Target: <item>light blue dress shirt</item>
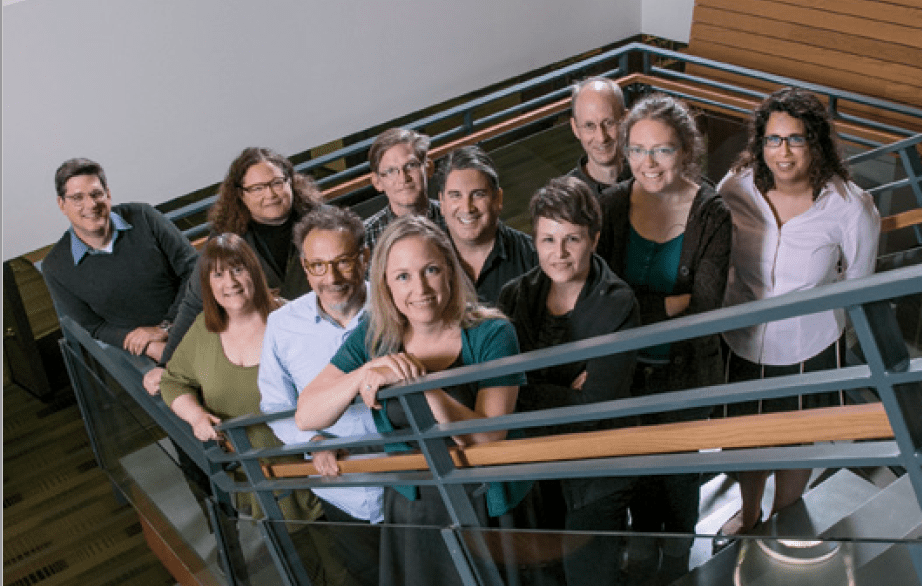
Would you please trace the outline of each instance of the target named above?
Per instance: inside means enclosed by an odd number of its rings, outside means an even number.
[[[343,342],[358,325],[365,311],[361,310],[344,328],[335,323],[319,311],[316,293],[310,292],[287,304],[269,315],[263,343],[258,379],[261,396],[260,409],[265,413],[272,413],[296,408],[299,394],[330,361]],[[320,434],[331,437],[360,436],[377,432],[370,410],[362,403],[351,405],[336,423],[322,430],[312,431],[300,431],[292,417],[269,422],[277,437],[287,445],[310,442],[314,436]],[[383,489],[379,487],[313,488],[316,495],[356,518],[376,523],[382,522]]]
[[[74,260],[74,264],[78,265],[79,263],[86,254],[97,254],[110,253],[120,232],[134,228],[118,214],[114,212],[110,212],[110,218],[114,229],[112,238],[108,246],[109,250],[105,251],[97,251],[92,249],[77,236],[72,225],[69,229],[71,236],[71,252]]]

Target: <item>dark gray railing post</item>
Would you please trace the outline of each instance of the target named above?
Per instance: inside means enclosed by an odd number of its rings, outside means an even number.
[[[288,532],[284,517],[272,491],[258,490],[254,493],[265,518],[256,521],[267,544],[267,548],[274,561],[285,586],[311,586],[312,583]],[[232,446],[238,453],[249,452],[252,448],[245,426],[224,430]],[[241,465],[251,485],[259,486],[267,480],[258,460],[252,459],[241,459]]]
[[[922,509],[922,467],[917,457],[922,441],[922,386],[917,383],[894,385],[887,380],[888,371],[906,371],[909,361],[908,352],[890,302],[885,300],[848,308],[849,314],[871,372],[871,378],[887,414],[899,452],[899,458],[913,487],[917,501]],[[908,545],[910,556],[922,585],[922,548],[917,545]]]
[[[901,161],[910,185],[915,197],[917,207],[922,208],[922,160],[916,146],[907,146],[899,151]],[[922,246],[922,226],[917,224],[913,227],[916,237],[916,243]]]
[[[76,359],[82,349],[79,343],[68,338],[68,331],[64,329],[59,344],[71,384],[91,447],[93,453],[98,466],[107,473],[116,500],[121,504],[127,504],[127,500],[115,483],[103,454],[98,433],[99,427],[95,409],[91,409],[89,405],[94,404],[90,397],[91,389],[96,382],[88,374],[88,366],[85,361]]]
[[[458,484],[447,484],[441,481],[457,469],[444,438],[418,439],[420,448],[429,466],[430,472],[449,515],[455,528],[480,528],[480,524],[464,485]],[[446,539],[446,535],[454,532],[454,528],[443,528],[442,534],[447,548],[452,552],[460,547],[467,556],[460,555],[461,551],[451,554],[458,572],[465,584],[470,586],[494,584],[500,586],[502,582],[495,564],[490,564],[486,567],[473,563],[473,557],[462,539]],[[436,422],[423,393],[415,393],[398,397],[416,437],[435,426]],[[470,537],[475,540],[482,539],[482,534],[472,533]],[[479,576],[479,581],[472,581],[475,574]],[[480,551],[487,551],[486,547],[482,546]]]

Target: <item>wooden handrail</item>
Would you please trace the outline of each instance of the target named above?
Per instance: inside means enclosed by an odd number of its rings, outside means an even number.
[[[494,442],[450,450],[456,467],[486,466],[656,454],[677,453],[723,448],[756,448],[841,440],[860,440],[893,438],[893,433],[882,404],[822,408],[794,412],[772,413],[701,421],[683,422]],[[373,473],[429,469],[423,454],[414,452],[405,454],[353,456],[342,459],[339,464],[342,473]],[[316,475],[316,470],[310,461],[267,464],[262,466],[268,478],[289,478]]]
[[[881,219],[881,232],[891,232],[899,229],[916,225],[922,224],[922,208],[917,208],[886,217]]]

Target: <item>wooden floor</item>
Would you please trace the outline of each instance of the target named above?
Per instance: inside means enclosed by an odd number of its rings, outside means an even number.
[[[58,390],[53,401],[46,404],[31,396],[18,385],[4,381],[3,413],[4,417],[3,454],[4,458],[3,521],[4,586],[105,586],[134,585],[171,586],[176,582],[147,547],[138,518],[131,506],[117,502],[107,475],[97,467],[73,393],[69,388]]]

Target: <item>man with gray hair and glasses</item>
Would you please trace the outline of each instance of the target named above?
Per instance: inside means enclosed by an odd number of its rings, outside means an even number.
[[[585,182],[596,196],[614,184],[631,177],[630,167],[623,164],[623,158],[618,148],[618,125],[625,113],[624,97],[620,87],[614,80],[603,77],[592,77],[573,85],[571,96],[571,129],[581,144],[585,153],[579,160],[575,168],[568,174]]]
[[[341,345],[365,316],[365,304],[368,293],[364,277],[369,258],[369,249],[363,245],[364,231],[360,218],[353,211],[332,206],[322,206],[307,215],[294,226],[293,238],[301,254],[301,262],[312,291],[290,302],[269,315],[264,338],[257,382],[261,393],[260,409],[266,414],[295,409],[301,392],[330,361]],[[332,529],[337,556],[357,584],[377,586],[379,529],[366,526],[383,521],[383,489],[379,487],[336,487],[313,489],[320,498],[327,521],[345,524]],[[377,433],[370,410],[364,403],[359,402],[350,406],[334,424],[324,430],[300,431],[292,417],[267,422],[277,437],[286,444],[299,444],[335,437],[359,436]],[[331,451],[312,452],[313,464],[320,474],[331,476],[338,475],[337,453]]]

